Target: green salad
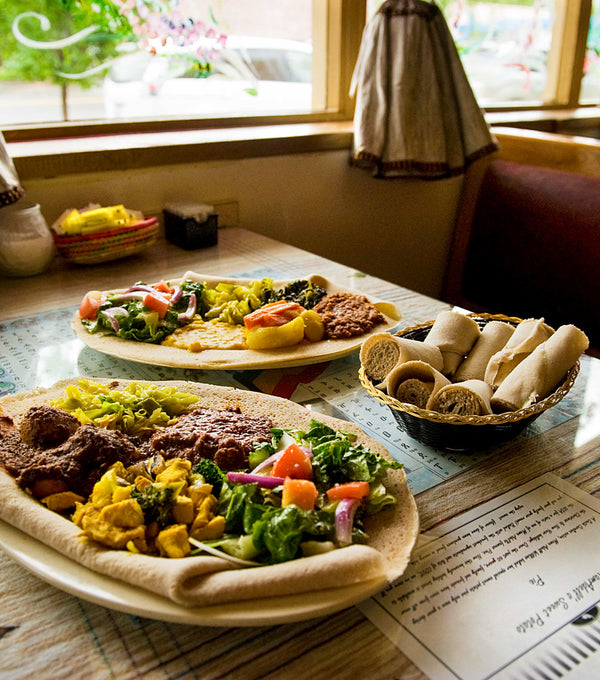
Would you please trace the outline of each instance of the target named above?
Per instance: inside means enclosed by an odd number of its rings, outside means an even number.
[[[327,294],[324,289],[306,280],[297,280],[275,290],[271,278],[264,278],[245,285],[222,282],[213,287],[193,280],[185,280],[180,284],[173,284],[163,281],[150,285],[139,281],[123,292],[109,292],[91,291],[84,296],[79,309],[80,321],[89,333],[111,334],[126,340],[158,344],[177,329],[191,322],[194,317],[233,324],[242,324],[245,316],[266,304],[281,300],[298,303],[306,309],[311,309]]]

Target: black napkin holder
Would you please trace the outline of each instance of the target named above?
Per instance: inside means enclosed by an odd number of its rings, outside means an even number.
[[[183,214],[178,212],[174,212],[168,209],[164,209],[163,214],[166,240],[183,249],[191,250],[213,246],[218,243],[218,213],[211,213],[206,216],[206,220],[200,222],[196,216]]]

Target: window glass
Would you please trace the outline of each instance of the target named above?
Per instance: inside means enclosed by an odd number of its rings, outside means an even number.
[[[580,98],[582,102],[590,101],[597,102],[600,98],[600,0],[593,0],[589,32],[588,32],[586,56],[585,56],[583,77]]]
[[[0,0],[0,28],[5,39],[0,46],[0,125],[100,119],[113,120],[139,118],[305,113],[313,110],[312,75],[313,70],[312,17],[313,0],[195,0],[25,0],[15,3]]]
[[[442,7],[461,57],[462,62],[476,97],[482,106],[505,104],[541,104],[547,77],[547,61],[550,50],[554,17],[554,0],[515,0],[507,2],[482,2],[470,0],[447,0],[439,3]]]

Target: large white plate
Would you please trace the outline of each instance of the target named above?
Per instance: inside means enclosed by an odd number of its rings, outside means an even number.
[[[351,606],[381,591],[386,584],[384,578],[344,587],[303,594],[261,599],[216,606],[187,608],[152,593],[92,571],[73,561],[44,544],[0,520],[0,548],[23,567],[41,579],[64,591],[87,601],[136,616],[178,623],[207,626],[256,626],[289,623],[331,614]]]
[[[89,347],[115,357],[147,364],[181,368],[204,369],[258,369],[299,366],[328,361],[347,355],[357,350],[369,335],[392,329],[398,323],[401,315],[391,302],[370,299],[386,318],[386,323],[376,326],[371,333],[348,339],[325,340],[320,342],[267,351],[239,350],[206,350],[196,353],[173,347],[126,340],[110,335],[90,334],[81,323],[77,312],[73,318],[72,326],[78,338]],[[204,275],[188,271],[181,280],[189,278],[215,285],[219,282],[229,282],[247,286],[254,279],[237,279]],[[297,277],[311,281],[324,288],[328,293],[339,292],[347,292],[369,296],[360,291],[346,289],[318,275],[313,275]],[[280,287],[291,281],[273,281],[274,287]]]

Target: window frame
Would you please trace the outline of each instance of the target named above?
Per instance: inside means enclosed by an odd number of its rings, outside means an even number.
[[[127,147],[127,140],[138,136],[186,133],[182,138],[196,136],[203,131],[214,139],[240,139],[240,133],[248,140],[262,137],[256,131],[271,127],[274,137],[280,127],[282,139],[287,137],[290,126],[296,126],[301,136],[309,135],[311,129],[318,135],[331,135],[337,129],[346,140],[354,113],[354,100],[349,94],[351,77],[358,54],[367,12],[368,0],[313,0],[313,36],[314,42],[313,77],[314,101],[324,110],[308,114],[263,116],[233,116],[217,118],[162,118],[127,121],[85,121],[5,126],[2,131],[7,143],[66,140],[73,144],[84,138],[121,138],[114,146],[120,148]],[[592,6],[592,0],[556,0],[557,16],[554,29],[552,50],[548,65],[549,81],[544,104],[538,105],[529,104],[485,106],[486,113],[506,115],[530,121],[538,114],[540,121],[549,113],[565,113],[591,107],[597,108],[598,104],[582,104],[578,102]],[[334,145],[344,144],[343,140]]]
[[[309,113],[260,116],[182,117],[124,120],[90,120],[10,125],[3,127],[3,133],[7,142],[12,142],[84,137],[92,135],[124,134],[224,129],[229,128],[248,128],[267,125],[287,125],[301,123],[314,123],[351,120],[354,110],[354,103],[348,94],[354,65],[356,61],[366,17],[366,0],[313,0],[313,61],[313,102],[319,110]]]

